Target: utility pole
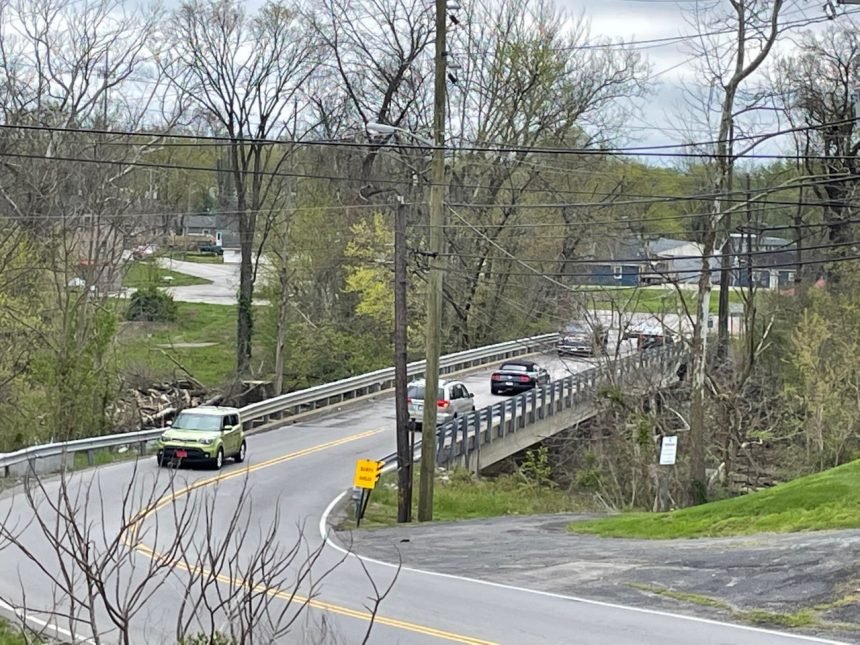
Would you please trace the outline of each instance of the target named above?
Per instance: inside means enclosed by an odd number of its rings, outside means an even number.
[[[721,259],[720,290],[718,302],[718,334],[716,350],[716,361],[723,362],[728,358],[729,331],[729,289],[730,291],[733,257],[733,245],[731,241],[731,209],[724,209],[723,226],[726,237],[722,248]],[[733,195],[733,165],[729,165],[727,176],[727,191],[729,195]],[[729,149],[731,152],[733,140],[733,122],[729,130]]]
[[[718,339],[716,356],[718,361],[723,361],[727,358],[729,333],[729,296],[733,259],[733,247],[731,235],[731,214],[727,212],[724,216],[726,235],[722,250],[721,259],[720,291],[718,305]]]
[[[442,269],[445,171],[444,160],[446,88],[446,60],[447,0],[435,0],[435,56],[433,124],[434,146],[433,152],[430,196],[429,247],[430,258],[427,291],[426,350],[425,389],[422,426],[421,468],[419,490],[418,521],[431,521],[433,514],[433,494],[436,459],[437,396],[439,376],[439,362],[441,350]]]
[[[748,304],[746,314],[746,329],[748,341],[748,359],[751,370],[755,357],[755,347],[756,347],[754,335],[756,317],[755,296],[755,292],[752,249],[752,209],[751,178],[749,172],[746,175],[746,212],[747,228],[746,253],[748,298],[747,299]]]
[[[396,436],[398,472],[398,505],[397,522],[402,523],[411,522],[412,491],[412,467],[413,457],[410,439],[411,429],[408,425],[407,392],[407,264],[405,203],[402,196],[398,195],[394,218],[394,341]]]

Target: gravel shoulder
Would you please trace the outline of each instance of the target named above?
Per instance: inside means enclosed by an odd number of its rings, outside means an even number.
[[[564,514],[532,517],[511,517],[364,530],[338,536],[344,544],[352,541],[352,550],[361,555],[396,563],[399,556],[405,566],[602,601],[689,614],[733,622],[743,622],[860,643],[860,531],[855,530],[658,541],[608,538],[569,534],[565,529],[568,522],[593,516]]]

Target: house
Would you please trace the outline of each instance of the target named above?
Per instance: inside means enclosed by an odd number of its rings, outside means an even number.
[[[187,215],[182,219],[181,234],[188,237],[200,237],[217,245],[227,248],[238,248],[239,237],[235,218],[227,214],[215,213]]]
[[[67,285],[71,288],[89,289],[93,293],[114,293],[120,290],[123,274],[125,233],[109,221],[103,221],[85,214],[76,224],[72,234],[69,259],[74,275]]]
[[[731,256],[730,286],[747,287],[752,283],[759,288],[784,290],[793,286],[797,261],[793,241],[781,237],[752,235],[745,233],[733,233],[726,241],[729,245],[727,251]]]
[[[702,246],[698,243],[661,237],[653,240],[630,240],[618,245],[609,255],[618,259],[614,261],[595,263],[590,266],[588,284],[608,286],[640,286],[652,284],[675,283],[694,283],[698,281],[701,271]],[[710,268],[715,269],[719,266],[718,261],[712,259]]]

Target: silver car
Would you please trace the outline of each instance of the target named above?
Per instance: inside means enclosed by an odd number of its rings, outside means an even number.
[[[440,380],[437,396],[437,424],[441,424],[462,415],[475,410],[474,394],[470,392],[463,382]],[[408,410],[410,421],[414,422],[416,430],[421,428],[423,424],[423,411],[425,392],[425,382],[423,379],[414,381],[408,385],[407,394]]]

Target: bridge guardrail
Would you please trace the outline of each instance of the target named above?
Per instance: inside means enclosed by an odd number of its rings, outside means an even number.
[[[616,381],[624,385],[637,378],[646,370],[652,378],[657,367],[662,378],[671,377],[686,354],[686,350],[678,345],[634,353],[617,359],[608,364],[599,365],[554,381],[547,385],[522,393],[440,425],[436,434],[436,455],[437,467],[449,468],[459,461],[468,469],[471,455],[480,451],[480,446],[502,438],[529,425],[582,403],[594,400],[604,380],[600,377],[610,370],[616,372]],[[397,463],[397,452],[384,456],[381,460],[388,468]],[[422,441],[418,439],[414,443],[414,458],[418,461]]]
[[[614,382],[623,387],[642,378],[646,374],[652,379],[656,373],[662,382],[676,372],[685,351],[681,346],[670,346],[634,353],[563,378],[452,420],[440,425],[437,431],[436,466],[448,468],[457,463],[470,467],[470,458],[473,453],[480,455],[480,447],[575,406],[595,400],[600,389],[608,381],[602,377],[613,371]]]
[[[334,404],[391,389],[394,384],[394,368],[390,367],[289,393],[248,405],[240,409],[244,424],[252,429]],[[12,467],[25,463],[32,463],[40,459],[65,456],[77,452],[87,452],[91,461],[95,450],[125,445],[137,445],[140,455],[145,454],[147,443],[156,439],[164,432],[164,427],[135,432],[102,436],[33,446],[9,453],[0,454],[0,472],[5,477],[9,477]],[[447,374],[516,356],[536,352],[555,344],[559,334],[545,334],[454,353],[440,358],[440,374]],[[426,361],[416,361],[407,366],[408,375],[413,377],[424,373]]]

